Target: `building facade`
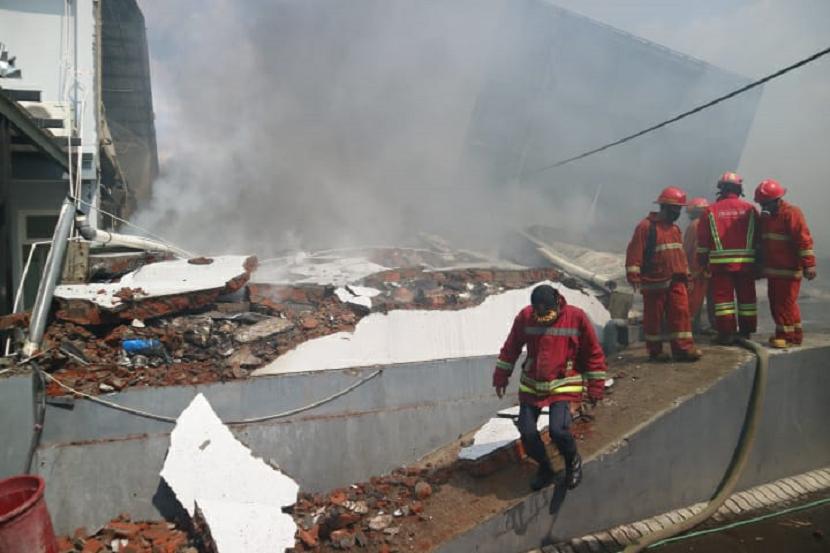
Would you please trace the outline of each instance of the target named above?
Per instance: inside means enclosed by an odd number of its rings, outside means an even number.
[[[67,194],[78,199],[78,208],[89,212],[91,224],[106,228],[116,225],[114,220],[100,214],[97,208],[122,217],[134,208],[135,198],[147,196],[158,169],[144,21],[135,0],[0,0],[0,43],[5,65],[0,67],[0,92],[4,97],[4,112],[1,116],[7,128],[2,193],[3,212],[0,290],[0,313],[31,306],[37,286],[60,205]],[[57,160],[61,155],[47,152],[39,142],[49,141],[58,147],[66,163]],[[22,113],[29,115],[35,131],[17,117]],[[15,307],[18,288],[23,291]]]

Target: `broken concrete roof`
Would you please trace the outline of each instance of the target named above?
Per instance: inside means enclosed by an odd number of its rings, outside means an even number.
[[[121,277],[118,282],[61,285],[56,288],[55,297],[59,305],[58,318],[82,324],[100,324],[121,319],[147,319],[183,310],[199,308],[216,300],[218,296],[239,290],[248,280],[257,263],[256,257],[236,256],[221,256],[209,259],[163,261],[146,265]]]
[[[305,342],[255,372],[257,376],[289,372],[356,367],[497,354],[517,312],[529,303],[532,286],[489,296],[481,304],[467,309],[451,311],[441,310],[403,310],[371,314],[360,321],[353,332],[340,332]],[[548,282],[563,293],[568,302],[585,310],[595,325],[600,329],[609,319],[609,313],[595,296],[570,289],[557,282]]]
[[[295,523],[291,515],[284,513],[283,509],[295,503],[299,487],[295,481],[259,458],[253,456],[248,448],[241,444],[221,421],[203,395],[199,393],[179,417],[170,437],[170,446],[161,474],[189,515],[194,517],[198,511],[208,529],[217,553],[274,553],[294,546]]]

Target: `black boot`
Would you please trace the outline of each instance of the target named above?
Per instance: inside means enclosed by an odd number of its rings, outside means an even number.
[[[574,489],[579,485],[582,479],[582,462],[581,457],[578,453],[567,463],[565,479],[567,487],[570,489]]]
[[[533,491],[537,491],[551,484],[554,479],[554,473],[549,464],[540,464],[536,474],[530,483],[530,486]]]

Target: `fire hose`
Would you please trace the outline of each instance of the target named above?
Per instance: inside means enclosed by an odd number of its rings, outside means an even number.
[[[747,339],[741,339],[737,342],[743,347],[752,351],[757,357],[756,371],[740,437],[731,461],[715,494],[703,510],[688,519],[644,536],[624,549],[623,553],[637,553],[654,544],[689,530],[711,517],[733,493],[746,466],[760,422],[766,387],[769,360],[767,351],[760,345]]]

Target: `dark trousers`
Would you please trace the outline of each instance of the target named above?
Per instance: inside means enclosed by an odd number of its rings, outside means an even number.
[[[549,431],[552,441],[563,456],[567,465],[571,463],[577,452],[577,447],[575,439],[570,430],[572,419],[569,402],[565,401],[552,403],[549,407]],[[542,440],[537,429],[537,422],[541,412],[541,408],[526,404],[521,404],[517,425],[520,432],[523,445],[525,450],[529,456],[541,465],[550,465]]]

